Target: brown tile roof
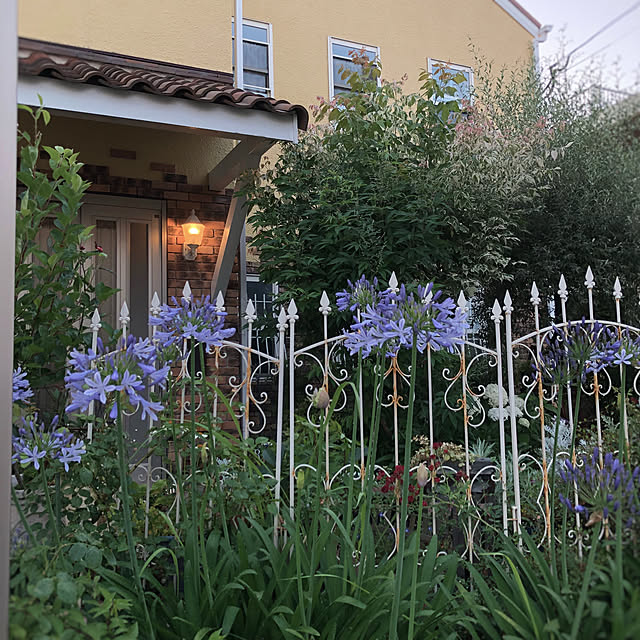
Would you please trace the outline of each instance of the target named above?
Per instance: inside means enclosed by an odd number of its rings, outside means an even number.
[[[49,77],[71,82],[99,85],[111,88],[138,91],[169,97],[188,99],[201,102],[225,105],[243,109],[256,109],[274,113],[297,114],[298,129],[307,129],[309,116],[305,107],[282,100],[277,100],[233,87],[233,77],[230,73],[197,68],[66,45],[57,44],[24,38],[20,38],[18,56],[19,74]]]

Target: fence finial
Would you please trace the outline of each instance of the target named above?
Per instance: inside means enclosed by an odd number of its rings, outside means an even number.
[[[297,311],[297,307],[294,300],[292,299],[289,304],[288,307],[287,311],[287,315],[289,322],[293,322],[298,319]]]
[[[614,282],[613,296],[615,300],[619,300],[623,297],[621,285],[619,278],[620,277],[616,277],[615,284]]]
[[[463,291],[461,290],[458,297],[457,301],[457,305],[460,310],[462,313],[466,313],[467,309],[467,301]]]
[[[246,306],[245,311],[245,319],[248,323],[252,323],[257,319],[257,315],[255,311],[255,306],[252,300],[249,299]]]
[[[123,325],[127,325],[129,323],[130,319],[129,310],[126,301],[123,301],[123,303],[121,307],[119,320]]]
[[[391,289],[394,293],[398,293],[399,290],[397,277],[395,273],[395,271],[393,271],[389,279],[389,289]]]
[[[151,315],[156,316],[158,315],[161,309],[161,305],[159,297],[157,292],[154,292],[153,296],[151,301],[150,310]]]
[[[91,319],[90,328],[92,332],[94,332],[98,331],[101,327],[101,318],[98,309],[96,308],[93,313]]]
[[[495,299],[492,309],[492,313],[491,318],[496,324],[500,322],[503,318],[502,314],[502,310],[499,301]]]
[[[505,312],[505,314],[510,315],[513,310],[512,301],[512,299],[508,290],[507,290],[504,297],[504,306],[503,308]]]
[[[531,289],[531,296],[530,301],[534,306],[538,306],[539,305],[541,301],[538,289],[536,284],[534,280]]]
[[[587,269],[585,276],[585,281],[584,283],[588,290],[589,289],[593,289],[595,286],[595,282],[593,274],[590,266],[588,266]]]
[[[182,294],[182,298],[188,302],[191,302],[191,298],[192,292],[188,279],[183,288]]]
[[[565,279],[563,274],[561,274],[559,282],[558,294],[561,300],[566,301],[568,297],[568,291]]]
[[[221,313],[224,312],[225,308],[225,304],[224,297],[222,291],[219,291],[217,295],[215,305],[215,309],[217,313]]]
[[[320,302],[319,312],[323,315],[327,315],[331,312],[330,300],[325,290],[323,290]]]
[[[433,292],[431,288],[427,291],[427,292],[422,301],[422,303],[426,305],[430,303],[433,298]]]
[[[280,332],[284,332],[286,328],[287,319],[287,315],[284,306],[282,306],[279,313],[278,318],[277,328]]]

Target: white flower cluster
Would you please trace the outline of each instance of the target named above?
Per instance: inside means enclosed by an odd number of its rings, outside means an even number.
[[[503,420],[509,420],[511,413],[511,409],[510,405],[503,406],[502,411],[499,406],[499,386],[493,383],[486,386],[484,397],[485,397],[491,407],[488,412],[489,419],[496,422],[500,420],[502,414]],[[528,419],[524,417],[525,400],[516,395],[515,402],[515,415],[520,425],[524,427],[528,427],[529,423]],[[508,399],[508,392],[503,388],[502,393],[503,402]]]

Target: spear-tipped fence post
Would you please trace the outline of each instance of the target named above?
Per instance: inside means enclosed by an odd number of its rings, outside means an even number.
[[[279,337],[278,344],[278,394],[276,428],[276,456],[275,481],[276,479],[275,491],[276,513],[274,517],[274,544],[278,546],[278,534],[280,527],[280,503],[282,468],[283,421],[284,395],[285,342],[285,335],[288,319],[284,307],[281,307],[278,317],[277,328]]]
[[[506,452],[506,447],[504,411],[502,348],[500,324],[503,318],[500,304],[496,298],[493,305],[491,318],[494,322],[495,332],[496,357],[497,369],[499,424],[500,458],[501,471],[502,499],[503,530],[506,536],[508,533],[508,504],[507,481]]]
[[[289,479],[289,488],[290,516],[293,521],[295,510],[295,407],[295,323],[298,318],[296,305],[293,298],[288,305],[287,314],[287,318],[289,325],[289,422],[290,444]]]
[[[506,337],[507,355],[507,367],[511,433],[512,448],[513,484],[514,493],[516,526],[518,534],[518,545],[522,549],[521,526],[521,503],[519,473],[519,459],[516,412],[516,402],[514,364],[514,357],[512,335],[512,315],[513,309],[512,300],[509,291],[507,291],[504,298],[505,333]]]

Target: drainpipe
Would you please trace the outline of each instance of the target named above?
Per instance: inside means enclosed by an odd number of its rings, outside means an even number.
[[[553,27],[552,25],[547,24],[540,27],[537,34],[533,39],[533,47],[535,67],[537,72],[540,73],[539,45],[547,40],[547,38]]]
[[[242,0],[235,0],[234,25],[234,30],[235,38],[234,42],[235,52],[235,63],[234,82],[235,86],[242,89],[244,84],[243,71],[243,4]]]

